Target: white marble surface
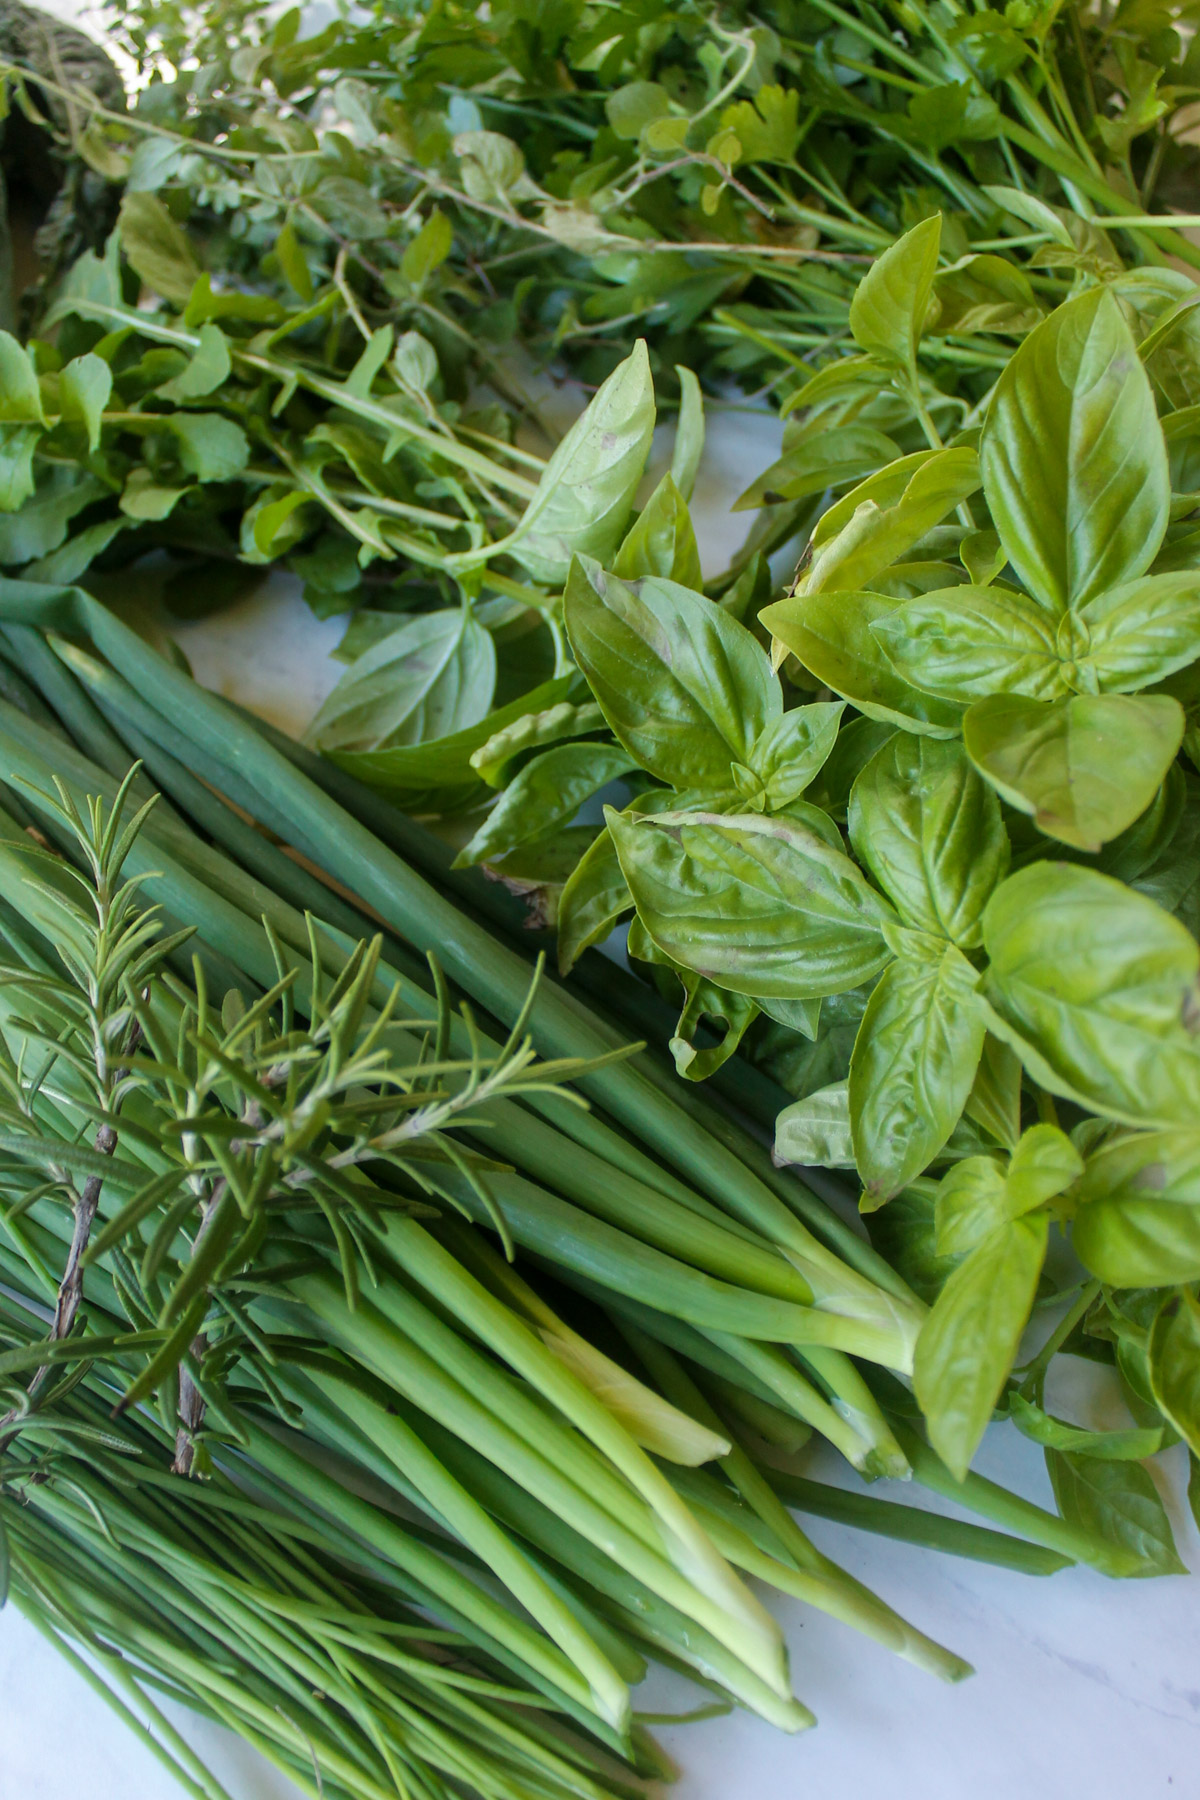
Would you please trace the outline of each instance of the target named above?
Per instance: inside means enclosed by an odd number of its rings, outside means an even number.
[[[1078,1568],[1036,1580],[858,1533],[816,1519],[810,1532],[819,1545],[926,1630],[974,1662],[975,1678],[951,1689],[796,1603],[776,1606],[791,1643],[796,1689],[819,1716],[819,1729],[790,1740],[745,1714],[658,1732],[682,1766],[677,1800],[1088,1800],[1200,1800],[1200,1576],[1118,1584]],[[161,1767],[11,1606],[0,1617],[0,1800],[172,1800],[179,1791]],[[200,680],[300,731],[341,669],[329,658],[341,625],[311,619],[288,582],[273,578],[256,597],[211,622],[177,632]],[[733,412],[715,422],[694,511],[706,568],[720,568],[743,529],[728,513],[728,502],[777,452],[779,424]],[[236,1800],[286,1800],[298,1791],[226,1733],[184,1714],[172,1715]],[[978,1466],[1044,1504],[1050,1499],[1039,1451],[1005,1427],[991,1429]],[[1101,1425],[1093,1383],[1080,1378],[1075,1392],[1052,1396],[1057,1409]],[[681,1682],[655,1679],[638,1699],[650,1711],[694,1704]],[[1171,1501],[1183,1561],[1200,1572],[1200,1539],[1191,1518]],[[1184,1490],[1179,1451],[1160,1459],[1175,1496]],[[854,1480],[831,1454],[816,1472],[851,1485]],[[56,10],[88,19],[81,0],[57,0]],[[894,1497],[937,1509],[934,1498],[908,1490]]]

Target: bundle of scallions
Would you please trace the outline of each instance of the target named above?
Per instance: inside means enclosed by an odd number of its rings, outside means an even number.
[[[12,1391],[0,1431],[0,1511],[16,1600],[116,1685],[180,1695],[239,1729],[314,1793],[597,1794],[654,1767],[629,1705],[647,1653],[790,1730],[812,1722],[792,1692],[781,1635],[744,1576],[810,1602],[950,1680],[968,1670],[818,1552],[788,1504],[1040,1574],[1077,1559],[1119,1574],[1126,1554],[972,1474],[955,1483],[916,1431],[904,1377],[923,1308],[860,1238],[735,1127],[700,1109],[577,995],[530,979],[520,954],[413,871],[421,834],[379,800],[206,692],[80,589],[0,583],[0,921],[7,947],[0,1013],[3,1378]],[[814,1429],[866,1474],[915,1475],[1006,1529],[994,1531],[804,1481],[790,1459]],[[143,1721],[198,1792],[212,1793],[166,1728]]]

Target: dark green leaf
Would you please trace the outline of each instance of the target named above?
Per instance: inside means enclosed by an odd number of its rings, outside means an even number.
[[[309,740],[325,750],[367,751],[420,744],[450,736],[485,719],[492,700],[496,676],[495,641],[464,606],[416,616],[406,621],[353,663],[325,701],[309,729]]]
[[[194,285],[201,272],[186,236],[156,194],[144,192],[126,192],[122,200],[118,222],[118,231],[121,247],[129,263],[147,286],[165,299],[183,306],[189,299]]]
[[[546,750],[526,763],[503,791],[493,810],[454,861],[454,868],[495,861],[519,845],[544,836],[571,822],[582,804],[610,782],[627,773],[636,765],[620,746],[588,744],[565,744]]]
[[[1200,1308],[1194,1295],[1185,1290],[1165,1300],[1152,1326],[1148,1346],[1149,1377],[1157,1404],[1195,1454],[1200,1454]]]

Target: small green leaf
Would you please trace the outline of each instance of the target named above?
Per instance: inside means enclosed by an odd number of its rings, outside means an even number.
[[[563,739],[579,737],[602,728],[604,721],[599,708],[591,702],[581,705],[563,704],[537,712],[523,714],[489,738],[470,758],[472,769],[492,788],[502,788],[515,770],[517,759],[531,751],[543,749]]]
[[[176,441],[179,461],[183,468],[202,482],[231,480],[242,472],[249,459],[249,440],[241,426],[220,414],[179,412],[169,415],[169,428]]]
[[[655,406],[649,360],[644,341],[639,341],[631,355],[605,380],[588,407],[556,448],[516,529],[498,545],[513,554],[534,578],[556,588],[565,582],[573,555],[588,556],[608,565],[623,535],[653,437]]]
[[[776,1164],[795,1164],[831,1168],[854,1168],[854,1157],[851,1130],[848,1082],[843,1080],[824,1087],[783,1109],[776,1118],[774,1153]]]
[[[311,274],[301,241],[289,217],[284,222],[275,240],[274,252],[285,279],[301,300],[307,303],[313,298],[314,288]]]
[[[1093,852],[1130,826],[1152,802],[1182,742],[1184,719],[1179,703],[1166,695],[1075,695],[1050,702],[1003,694],[975,702],[963,720],[964,742],[974,764],[1007,803],[1033,817],[1042,832],[1076,848]]]
[[[629,585],[577,561],[572,567],[564,599],[564,617],[575,657],[614,734],[644,770],[676,787],[732,792],[731,762],[749,764],[755,742],[767,726],[782,715],[782,698],[765,653],[748,630],[704,597],[666,580],[647,578]]]
[[[605,99],[604,108],[610,126],[617,137],[626,140],[636,140],[646,126],[670,114],[670,97],[666,89],[657,83],[645,80],[636,80],[611,91]]]
[[[898,732],[875,755],[858,776],[850,796],[847,825],[855,852],[909,925],[926,932],[943,935],[962,948],[973,948],[980,942],[983,907],[1008,868],[1009,844],[996,796],[976,774],[960,744]]]
[[[1003,1166],[995,1157],[981,1155],[968,1157],[952,1165],[938,1185],[935,1199],[936,1251],[941,1256],[961,1256],[972,1251],[989,1236],[1009,1221],[1008,1192]]]
[[[99,444],[103,414],[112,391],[113,380],[110,365],[100,357],[89,353],[68,362],[59,375],[60,406],[64,418],[77,419],[83,423],[87,433],[89,450],[95,451]]]
[[[958,1480],[964,1478],[1012,1366],[1032,1306],[1046,1250],[1048,1221],[1043,1213],[1004,1224],[988,1235],[949,1276],[922,1328],[914,1357],[914,1384],[934,1449]]]
[[[819,702],[791,709],[767,725],[756,741],[751,752],[750,767],[767,811],[778,811],[787,807],[807,789],[823,768],[837,741],[838,729],[844,709],[842,703]]]
[[[657,576],[691,589],[699,589],[703,579],[695,534],[686,503],[671,475],[667,474],[661,480],[622,542],[613,564],[613,573],[623,580],[630,581],[646,576]]]
[[[1001,376],[987,416],[980,448],[986,499],[1010,561],[1035,598],[1055,612],[1086,603],[1113,586],[1133,580],[1150,566],[1166,528],[1170,496],[1167,458],[1150,385],[1122,310],[1104,287],[1095,287],[1058,307],[1022,344]]]
[[[808,594],[834,589],[847,592],[869,588],[880,574],[909,551],[979,486],[980,474],[978,454],[968,446],[915,453],[889,465],[854,488],[824,513],[812,533],[812,561],[797,583],[798,591]]]
[[[146,286],[167,300],[181,306],[187,303],[201,271],[187,238],[162,201],[153,192],[126,192],[122,199],[117,228],[120,244],[127,260]]]
[[[232,365],[228,341],[218,324],[206,321],[200,328],[198,345],[188,365],[180,374],[157,389],[158,397],[174,401],[187,401],[207,396],[221,386],[230,375]]]
[[[1200,1306],[1192,1292],[1185,1290],[1167,1298],[1158,1313],[1151,1329],[1148,1346],[1149,1376],[1156,1403],[1194,1453],[1200,1455]]]
[[[703,397],[699,382],[693,371],[676,364],[676,373],[680,383],[680,404],[672,455],[671,476],[685,503],[690,502],[703,454],[705,441],[705,426]]]
[[[401,261],[401,271],[405,280],[419,293],[427,280],[446,261],[453,245],[453,228],[445,215],[434,209],[404,251]]]
[[[625,876],[646,929],[665,955],[726,988],[753,997],[809,999],[854,988],[879,970],[890,956],[880,930],[890,912],[851,862],[805,826],[782,819],[675,812],[638,820],[609,809],[606,815]]]
[[[9,332],[0,330],[0,422],[8,424],[44,424],[45,420],[37,372],[27,352]]]
[[[901,954],[884,971],[869,1000],[851,1058],[849,1081],[850,1114],[856,1165],[871,1203],[882,1204],[924,1171],[945,1144],[958,1121],[970,1091],[983,1042],[984,1016],[975,996],[979,975],[955,947],[934,941],[923,953]]]
[[[917,346],[929,313],[939,253],[942,223],[940,213],[915,225],[874,262],[859,285],[850,306],[849,321],[852,334],[860,349],[898,365],[915,378]]]
[[[633,899],[623,874],[611,835],[606,829],[587,850],[566,882],[559,900],[558,917],[558,964],[560,973],[566,976],[584,951],[606,938],[622,916],[633,907]]]
[[[455,868],[499,860],[517,846],[547,835],[572,821],[580,806],[608,783],[629,772],[636,765],[620,746],[597,744],[563,744],[544,751],[525,764],[502,793],[494,808],[454,861]]]
[[[1127,1556],[1129,1575],[1144,1576],[1188,1573],[1177,1553],[1169,1520],[1155,1485],[1146,1469],[1139,1462],[1113,1461],[1048,1448],[1046,1460],[1060,1512],[1066,1520],[1100,1536]]]
[[[792,446],[739,496],[733,511],[756,509],[764,505],[794,500],[857,483],[898,458],[899,452],[893,440],[874,428],[860,425],[847,425],[822,431]]]

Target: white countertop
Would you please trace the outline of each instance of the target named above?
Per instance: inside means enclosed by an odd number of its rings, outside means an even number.
[[[1152,1800],[1200,1800],[1200,1575],[1118,1583],[1079,1568],[1036,1580],[812,1520],[814,1541],[923,1629],[973,1661],[978,1674],[958,1687],[945,1686],[835,1623],[792,1602],[774,1603],[791,1645],[796,1690],[818,1715],[819,1728],[792,1740],[744,1713],[656,1732],[682,1766],[677,1800]],[[0,1616],[0,1800],[176,1800],[174,1780],[11,1605]],[[287,580],[275,577],[253,600],[177,633],[200,680],[298,731],[342,669],[328,658],[342,624],[314,621]],[[727,515],[728,502],[778,452],[779,422],[731,413],[710,425],[709,449],[693,511],[706,570],[720,567],[745,526]],[[221,1729],[172,1709],[172,1715],[235,1800],[286,1800],[298,1790]],[[1006,1427],[992,1427],[976,1467],[1046,1505],[1052,1503],[1039,1449]],[[1200,1535],[1185,1508],[1182,1451],[1161,1457],[1179,1547],[1184,1562],[1200,1572]],[[1101,1424],[1089,1370],[1064,1364],[1052,1405],[1082,1422]],[[637,1696],[647,1711],[695,1705],[698,1691],[662,1676]],[[856,1479],[830,1452],[814,1473],[852,1486]],[[940,1509],[932,1496],[886,1483],[896,1499]],[[68,17],[80,11],[79,0],[51,0]]]

